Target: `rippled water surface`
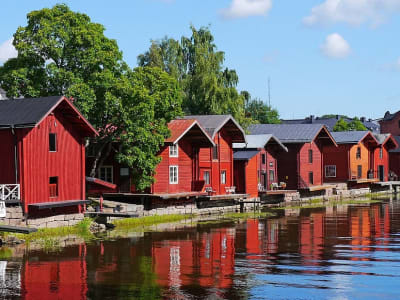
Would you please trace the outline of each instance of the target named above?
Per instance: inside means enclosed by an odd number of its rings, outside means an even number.
[[[280,212],[281,216],[270,219],[254,219],[235,221],[230,220],[218,222],[187,223],[174,229],[161,226],[157,230],[141,233],[130,233],[124,238],[107,237],[102,240],[70,246],[53,253],[41,251],[17,251],[13,257],[0,261],[0,297],[34,299],[155,299],[159,298],[170,299],[400,299],[400,200],[390,200],[367,205],[347,205],[316,209],[289,210]],[[3,248],[0,254],[8,250]]]

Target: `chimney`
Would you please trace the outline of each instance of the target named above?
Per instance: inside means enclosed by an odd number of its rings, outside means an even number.
[[[339,120],[340,119],[340,115],[336,115],[336,120]]]
[[[361,117],[360,120],[361,122],[365,122],[366,120],[366,118],[365,117]]]
[[[313,121],[314,123],[315,117],[314,115],[310,115],[310,119],[312,125]]]

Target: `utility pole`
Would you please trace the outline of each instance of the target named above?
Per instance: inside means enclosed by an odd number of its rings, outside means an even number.
[[[271,100],[270,85],[270,77],[268,77],[268,106],[271,107]]]

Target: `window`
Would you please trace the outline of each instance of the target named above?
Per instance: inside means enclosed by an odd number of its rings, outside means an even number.
[[[51,152],[55,152],[57,151],[56,142],[56,134],[54,133],[50,133],[49,136],[49,151]]]
[[[169,146],[169,156],[172,157],[178,157],[178,145],[176,144]]]
[[[361,159],[361,147],[357,147],[356,158],[357,159]]]
[[[274,164],[271,160],[269,163],[269,167],[273,168],[274,166]]]
[[[217,145],[213,147],[213,159],[218,159],[218,145]]]
[[[208,171],[204,171],[203,178],[206,185],[209,185],[210,183],[210,172]]]
[[[99,168],[99,179],[103,180],[104,181],[111,183],[113,183],[113,167],[111,166],[103,166]]]
[[[97,148],[97,144],[95,143],[90,143],[88,147],[87,148],[87,152],[86,150],[87,156],[88,157],[95,157],[97,153],[96,154]]]
[[[49,196],[52,197],[58,197],[58,177],[50,177],[49,180]]]
[[[224,170],[225,171],[221,171],[221,184],[226,184],[226,171]]]
[[[314,184],[313,172],[309,172],[309,184],[312,185]]]
[[[382,159],[383,159],[383,149],[384,148],[380,147],[379,152],[379,158]]]
[[[265,154],[262,154],[261,156],[262,164],[265,164],[266,162],[266,158]]]
[[[357,168],[357,177],[360,178],[362,177],[362,165],[358,165]]]
[[[178,184],[178,166],[170,166],[169,169],[169,183],[172,184]]]
[[[275,181],[275,171],[273,170],[269,170],[269,181],[271,182]]]
[[[313,150],[311,149],[309,149],[308,153],[309,159],[309,163],[313,163]]]
[[[325,168],[325,177],[336,177],[336,165],[326,165]]]

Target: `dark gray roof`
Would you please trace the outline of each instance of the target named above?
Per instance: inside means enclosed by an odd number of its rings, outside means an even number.
[[[237,149],[241,148],[254,149],[259,149],[263,148],[272,140],[282,147],[283,150],[287,152],[288,151],[286,147],[282,144],[280,140],[271,134],[263,134],[259,135],[246,135],[246,139],[247,143],[235,143],[233,144],[233,148],[237,148]]]
[[[332,135],[335,140],[338,144],[356,144],[360,142],[369,132],[370,131],[344,131],[342,132],[332,132]]]
[[[393,136],[393,137],[396,141],[399,146],[399,147],[395,149],[389,150],[389,152],[394,153],[400,153],[400,136]]]
[[[390,135],[391,134],[386,133],[388,134],[381,134],[375,133],[373,134],[376,139],[380,145],[383,144]]]
[[[245,150],[239,150],[234,152],[234,160],[249,160],[253,157],[259,153],[259,151],[257,150],[251,150],[253,151]]]
[[[250,125],[248,129],[252,135],[268,134],[272,134],[276,137],[283,143],[304,143],[313,141],[314,139],[323,127],[323,125],[317,124],[256,124],[254,125]]]
[[[333,131],[334,127],[341,117],[339,116],[336,118],[323,118],[310,116],[306,118],[302,119],[297,119],[281,120],[282,124],[320,124],[325,125],[328,129],[329,131]],[[367,129],[372,131],[375,132],[379,132],[380,128],[380,127],[379,123],[372,120],[363,118],[361,121]],[[344,118],[345,121],[349,123],[354,119],[347,118]]]
[[[381,120],[385,121],[389,121],[393,119],[398,112],[391,114],[388,110],[385,114],[383,119]]]
[[[13,99],[0,101],[0,127],[4,127],[13,126],[19,127],[23,126],[32,127],[42,120],[46,115],[63,97],[61,96],[50,96],[52,97],[36,98]]]
[[[232,121],[235,125],[241,132],[243,135],[243,139],[245,139],[245,134],[243,129],[242,128],[231,115],[188,115],[190,116],[185,116],[182,118],[187,119],[193,119],[197,120],[200,124],[213,139],[215,135],[228,121]]]

